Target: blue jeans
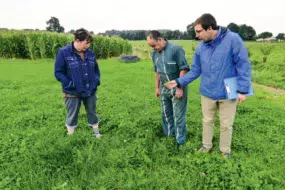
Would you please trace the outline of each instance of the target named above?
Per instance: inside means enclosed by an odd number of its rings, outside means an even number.
[[[88,125],[91,126],[98,125],[98,117],[96,113],[96,102],[97,98],[95,93],[94,95],[88,96],[90,97],[78,98],[70,97],[64,98],[67,111],[66,122],[66,126],[71,128],[75,128],[77,126],[78,120],[78,116],[81,105],[81,102],[83,102],[85,109],[87,113],[88,121]]]

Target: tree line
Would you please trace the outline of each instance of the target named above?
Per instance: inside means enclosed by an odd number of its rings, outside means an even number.
[[[255,40],[261,38],[267,38],[274,37],[272,33],[267,31],[261,33],[257,35],[255,29],[251,26],[249,26],[245,24],[238,25],[234,23],[231,23],[225,27],[229,28],[232,31],[239,34],[243,40],[248,40],[246,41]],[[186,31],[185,32],[177,30],[169,30],[167,29],[159,30],[166,39],[173,40],[195,40],[196,36],[193,22],[186,27]],[[116,30],[108,30],[104,33],[101,33],[102,35],[107,36],[119,36],[123,38],[123,39],[132,40],[145,40],[148,32],[150,31],[148,30],[122,30],[124,31]],[[283,33],[279,33],[275,38],[278,40],[285,40],[285,34]]]
[[[274,35],[270,32],[266,31],[261,33],[257,35],[255,29],[251,26],[244,24],[238,25],[235,23],[231,23],[227,25],[230,30],[239,34],[243,40],[248,40],[246,41],[254,40],[262,38],[269,38]],[[163,29],[159,30],[166,39],[173,40],[192,40],[196,39],[196,36],[194,26],[194,22],[186,26],[186,31]],[[129,40],[145,40],[149,30],[116,30],[108,30],[103,33],[99,33],[100,35],[107,36],[118,36],[124,39]],[[63,33],[65,32],[65,28],[60,24],[59,19],[55,17],[51,17],[46,23],[48,25],[45,30],[54,32]],[[285,33],[279,33],[275,38],[278,40],[285,40]],[[68,33],[72,34],[76,31],[73,29],[67,32]],[[0,28],[0,30],[8,30],[5,28]],[[94,31],[90,31],[91,34],[94,34]],[[32,30],[34,29],[23,29],[26,30]],[[36,31],[40,29],[35,29]]]

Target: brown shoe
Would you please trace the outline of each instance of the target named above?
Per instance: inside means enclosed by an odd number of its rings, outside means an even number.
[[[227,153],[221,152],[222,157],[225,159],[230,159],[230,153]]]
[[[202,146],[198,151],[198,152],[209,153],[212,149],[211,148],[207,149],[206,147]]]

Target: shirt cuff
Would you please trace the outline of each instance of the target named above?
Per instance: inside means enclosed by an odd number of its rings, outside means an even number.
[[[248,93],[246,92],[237,91],[237,93],[245,95],[246,94]]]
[[[181,85],[179,81],[178,80],[178,79],[175,80],[177,84],[178,89],[179,88],[181,88]]]
[[[188,65],[184,65],[184,66],[179,67],[180,72],[181,70],[185,70],[189,71],[190,69]]]

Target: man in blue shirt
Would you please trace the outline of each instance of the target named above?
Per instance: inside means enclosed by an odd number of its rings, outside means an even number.
[[[184,75],[189,69],[185,56],[184,50],[180,47],[168,41],[161,36],[160,31],[150,31],[147,37],[147,42],[149,46],[153,48],[154,52],[152,58],[154,64],[154,68],[156,85],[156,89],[155,93],[157,98],[160,97],[162,115],[163,127],[165,135],[170,136],[175,134],[176,141],[178,145],[185,143],[186,139],[186,125],[185,118],[186,114],[187,98],[187,87],[181,88],[176,88],[170,90],[163,86],[164,83],[168,82]]]
[[[61,82],[62,86],[63,96],[64,97],[67,111],[66,124],[67,129],[68,133],[66,134],[72,135],[74,131],[77,126],[79,110],[80,110],[81,102],[83,102],[87,113],[88,119],[88,125],[92,127],[94,131],[94,135],[98,138],[102,136],[99,132],[98,125],[99,124],[98,119],[96,112],[96,94],[97,88],[100,84],[100,73],[98,65],[94,54],[90,48],[89,50],[90,44],[93,40],[93,39],[89,32],[82,28],[77,30],[74,35],[74,42],[71,44],[64,47],[60,48],[57,54],[55,64],[55,76],[57,80]]]
[[[172,81],[165,85],[170,89],[176,86],[179,87],[183,87],[190,83],[201,75],[200,88],[203,118],[203,146],[198,150],[201,152],[209,152],[212,148],[212,142],[214,127],[214,121],[216,112],[219,111],[220,127],[220,151],[224,157],[229,158],[231,150],[230,148],[231,144],[233,124],[236,112],[236,102],[241,103],[246,100],[246,94],[250,91],[251,77],[251,65],[248,58],[248,52],[240,36],[226,28],[218,26],[214,17],[210,14],[204,14],[196,20],[194,24],[196,35],[196,37],[202,40],[196,49],[190,71],[184,76]],[[237,100],[230,100],[226,99],[226,90],[224,86],[224,79],[232,77],[237,77],[237,90],[238,96]]]

